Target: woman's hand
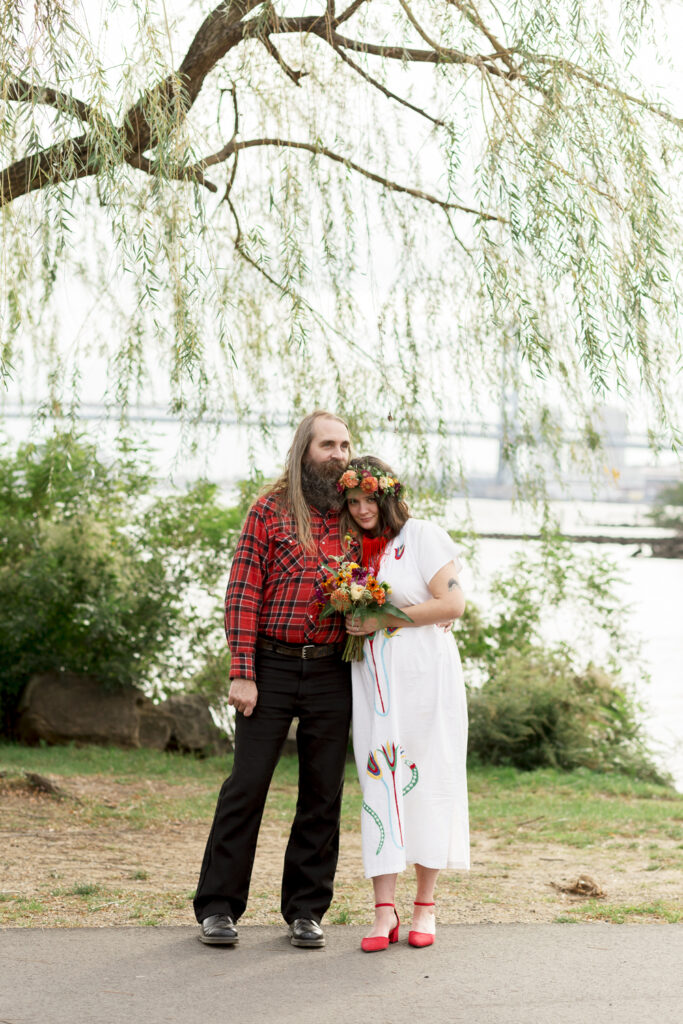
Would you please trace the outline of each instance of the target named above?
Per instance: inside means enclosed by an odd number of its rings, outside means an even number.
[[[358,635],[362,636],[372,634],[383,628],[383,623],[380,617],[367,617],[362,620],[352,614],[347,614],[345,619],[346,631],[351,635]]]

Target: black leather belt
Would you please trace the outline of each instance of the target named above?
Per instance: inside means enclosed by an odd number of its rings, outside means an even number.
[[[340,653],[342,644],[311,644],[300,646],[289,646],[274,641],[258,637],[256,643],[256,648],[287,656],[308,660],[317,659],[334,655]]]

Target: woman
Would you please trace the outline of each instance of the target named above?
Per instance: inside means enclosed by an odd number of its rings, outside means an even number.
[[[417,887],[409,944],[419,947],[433,944],[435,931],[434,890],[441,868],[469,868],[469,837],[466,781],[467,709],[459,654],[450,630],[439,625],[462,615],[466,603],[457,578],[460,565],[453,543],[445,531],[433,523],[411,518],[407,505],[400,499],[401,486],[389,466],[371,455],[353,459],[337,485],[346,497],[340,524],[344,535],[356,536],[353,556],[391,587],[390,601],[409,616],[410,622],[383,612],[362,622],[348,614],[347,629],[353,635],[365,635],[363,662],[353,662],[353,738],[356,762],[363,792],[362,840],[365,875],[373,880],[376,920],[360,946],[367,952],[383,950],[398,939],[399,918],[394,906],[397,874],[411,863],[415,865]]]

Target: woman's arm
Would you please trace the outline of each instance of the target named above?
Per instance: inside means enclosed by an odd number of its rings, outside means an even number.
[[[385,613],[354,622],[351,613],[346,616],[347,631],[362,635],[373,633],[388,626],[413,627],[443,623],[461,617],[465,609],[465,597],[458,581],[455,564],[451,561],[441,568],[428,583],[428,588],[433,598],[419,604],[402,608],[403,612],[410,617],[410,622]]]

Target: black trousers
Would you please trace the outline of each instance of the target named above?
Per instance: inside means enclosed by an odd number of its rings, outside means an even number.
[[[216,913],[227,913],[237,920],[245,911],[259,829],[270,782],[293,718],[298,716],[297,744],[299,763],[299,783],[297,807],[284,859],[281,899],[281,914],[289,924],[298,917],[320,921],[331,903],[338,852],[341,803],[351,711],[350,667],[338,655],[312,660],[259,652],[256,663],[258,700],[252,716],[236,715],[233,771],[222,787],[204,856],[194,906],[198,922]]]

